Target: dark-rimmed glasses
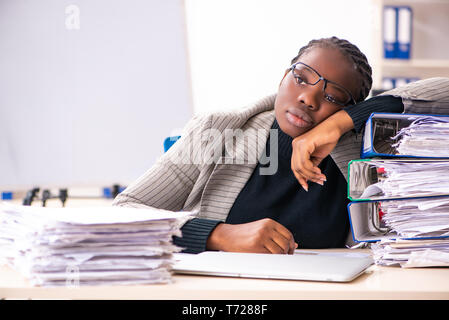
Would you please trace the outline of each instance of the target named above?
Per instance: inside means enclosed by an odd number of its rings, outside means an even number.
[[[304,84],[313,86],[317,84],[322,80],[324,83],[323,87],[324,99],[328,102],[335,104],[341,107],[344,107],[356,103],[356,102],[352,95],[348,90],[334,82],[323,77],[315,70],[311,67],[301,62],[296,62],[289,68],[291,71],[297,85],[304,85]]]

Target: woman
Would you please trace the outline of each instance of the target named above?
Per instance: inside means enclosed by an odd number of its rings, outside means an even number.
[[[311,41],[301,49],[285,72],[276,95],[263,99],[254,105],[235,112],[219,113],[193,118],[186,127],[180,140],[149,170],[115,199],[114,205],[139,207],[150,206],[170,210],[199,210],[198,216],[182,225],[182,238],[174,238],[175,243],[186,248],[185,252],[200,252],[206,250],[218,250],[244,252],[293,253],[295,248],[324,248],[345,246],[349,230],[347,214],[346,179],[348,162],[359,157],[361,138],[350,131],[360,132],[368,116],[373,112],[403,112],[402,99],[386,95],[364,101],[372,87],[371,69],[364,54],[348,41],[334,37]],[[227,135],[230,129],[241,134]],[[258,161],[248,161],[256,153]]]

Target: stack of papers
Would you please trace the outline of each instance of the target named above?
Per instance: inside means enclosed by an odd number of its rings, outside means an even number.
[[[397,265],[405,268],[422,267],[449,267],[449,239],[431,239],[427,240],[382,240],[378,243],[372,244],[371,248],[373,253],[373,257],[376,264],[388,266]]]
[[[449,237],[449,197],[443,197],[439,198],[427,198],[399,200],[385,201],[380,203],[383,214],[382,220],[388,228],[405,238],[422,237]]]
[[[182,249],[172,244],[172,235],[180,236],[180,226],[193,214],[189,212],[172,212],[153,208],[141,209],[117,207],[69,208],[53,208],[22,206],[5,203],[0,203],[0,255],[6,262],[19,271],[34,285],[47,286],[57,286],[134,284],[166,283],[171,281],[171,269],[174,262],[173,253]]]
[[[441,197],[439,198],[430,198],[395,200],[381,202],[381,208],[384,213],[382,219],[387,226],[389,228],[400,236],[409,239],[383,239],[379,242],[372,244],[371,247],[375,263],[381,265],[399,265],[402,267],[449,267],[449,197]]]
[[[393,140],[398,139],[397,143],[393,144],[399,154],[422,157],[427,157],[430,155],[433,157],[449,157],[449,119],[443,117],[427,116],[423,116],[418,118],[407,127],[401,129],[393,139]]]
[[[369,198],[374,199],[373,195],[379,198],[399,198],[429,196],[441,195],[445,195],[449,194],[449,179],[445,178],[449,176],[449,161],[425,160],[390,160],[372,160],[368,162],[360,162],[362,164],[366,163],[366,166],[375,167],[382,170],[383,174],[377,179],[379,182],[369,185],[364,191],[360,198],[364,199]],[[363,179],[368,179],[366,174],[362,171],[359,175]],[[363,184],[368,185],[369,181],[363,182]],[[369,168],[363,168],[366,172]],[[449,151],[449,143],[447,147]]]

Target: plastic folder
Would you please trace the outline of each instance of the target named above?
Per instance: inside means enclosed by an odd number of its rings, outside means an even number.
[[[392,139],[397,134],[399,130],[408,126],[415,120],[424,116],[441,117],[449,120],[449,116],[445,115],[419,114],[378,113],[372,113],[366,123],[361,152],[361,158],[386,157],[419,158],[442,158],[440,157],[436,157],[429,153],[428,155],[419,157],[405,154],[399,154],[397,150],[392,145],[398,141]]]
[[[379,207],[380,207],[387,202],[394,201],[418,201],[424,199],[429,199],[433,200],[438,199],[447,199],[448,197],[436,197],[428,198],[392,200],[375,201],[351,202],[347,205],[351,230],[354,242],[375,242],[388,239],[388,240],[405,239],[411,240],[418,239],[447,239],[449,235],[439,235],[425,234],[417,236],[402,236],[382,223],[382,218],[379,214],[380,212]]]
[[[446,178],[449,174],[449,159],[363,159],[350,161],[348,165],[348,198],[352,201],[363,201],[384,200],[408,198],[435,197],[449,195],[449,180]]]

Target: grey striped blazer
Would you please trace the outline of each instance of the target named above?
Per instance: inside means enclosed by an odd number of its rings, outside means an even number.
[[[136,207],[148,206],[175,211],[184,210],[188,211],[195,210],[199,212],[197,217],[224,221],[238,195],[250,177],[264,151],[260,146],[265,146],[275,117],[273,108],[276,95],[271,95],[250,106],[235,111],[196,116],[186,125],[180,139],[164,154],[156,162],[153,166],[136,181],[130,185],[114,200],[113,205]],[[402,97],[406,113],[449,113],[449,78],[431,78],[383,93]],[[331,156],[347,180],[347,165],[350,160],[359,158],[362,136],[350,131],[341,137]],[[228,130],[240,131],[240,135],[225,135]],[[228,153],[229,148],[232,152]]]

